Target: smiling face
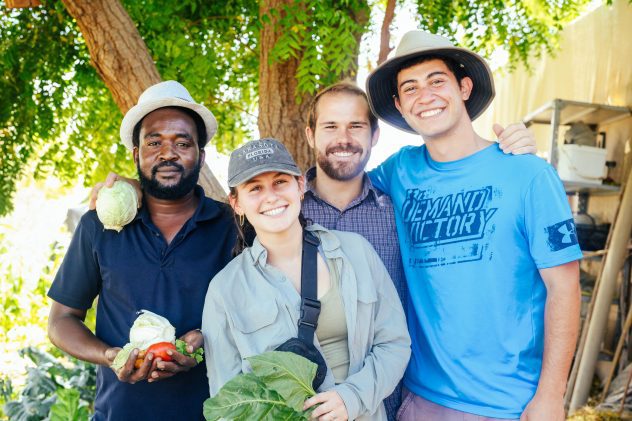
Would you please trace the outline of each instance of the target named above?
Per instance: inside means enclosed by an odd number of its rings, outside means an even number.
[[[370,157],[371,148],[376,144],[379,134],[379,128],[372,132],[369,117],[369,107],[367,101],[362,96],[343,92],[327,93],[320,98],[316,107],[316,119],[314,129],[307,127],[306,132],[309,144],[314,149],[318,167],[330,178],[341,181],[349,180],[361,176]]]
[[[455,76],[441,59],[432,59],[401,70],[397,76],[397,88],[398,96],[395,100],[395,105],[409,125],[426,140],[436,140],[446,137],[455,132],[461,126],[470,122],[465,103],[472,91],[472,80],[468,77],[464,77],[459,85]]]
[[[245,215],[259,236],[264,233],[282,233],[296,227],[300,228],[299,215],[301,208],[301,197],[303,192],[304,180],[302,176],[298,177],[280,172],[267,172],[258,175],[239,185],[235,189],[235,194],[228,195],[230,203],[237,215]]]
[[[177,199],[192,191],[197,182],[200,170],[204,157],[204,151],[199,149],[197,141],[197,131],[195,123],[192,118],[181,111],[171,108],[163,108],[152,112],[144,117],[141,126],[138,146],[134,148],[134,159],[137,165],[138,172],[144,191],[157,198],[171,200]]]

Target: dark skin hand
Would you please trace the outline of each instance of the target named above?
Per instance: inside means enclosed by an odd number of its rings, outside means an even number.
[[[110,172],[106,178],[105,182],[100,182],[96,184],[91,191],[88,206],[90,210],[96,210],[96,201],[99,191],[104,187],[108,188],[112,187],[115,181],[124,181],[133,186],[136,192],[138,199],[138,207],[140,208],[142,204],[142,196],[143,196],[139,181],[135,179],[128,178],[120,176],[116,173]]]
[[[168,378],[180,372],[187,371],[196,366],[197,362],[195,358],[186,356],[175,350],[170,350],[166,353],[171,356],[172,361],[163,361],[159,358],[155,358],[155,365],[153,367],[147,382],[154,382]],[[203,337],[200,331],[194,330],[188,332],[179,338],[181,340],[187,343],[187,352],[192,353],[203,346]],[[147,354],[143,365],[147,363],[147,359],[152,353]]]
[[[136,382],[148,379],[150,372],[155,369],[155,365],[156,361],[153,360],[153,354],[149,353],[146,356],[140,368],[136,369],[134,368],[134,364],[139,351],[138,349],[134,349],[130,354],[125,364],[122,368],[115,372],[119,380],[126,383],[135,384]],[[122,349],[119,347],[112,347],[105,350],[105,355],[111,365],[118,352]]]
[[[79,359],[101,365],[110,366],[116,356],[121,349],[120,347],[111,347],[95,336],[84,324],[87,311],[70,307],[53,301],[49,315],[48,334],[52,343],[69,354]],[[134,363],[138,354],[139,350],[135,348],[131,353],[125,365],[116,373],[119,380],[125,382],[133,384],[139,381],[146,380],[153,382],[170,377],[180,372],[187,371],[198,364],[195,359],[184,355],[176,351],[169,351],[173,361],[166,362],[154,357],[152,353],[148,353],[139,369],[134,369]],[[203,336],[199,331],[193,330],[183,335],[180,339],[187,343],[187,351],[192,352],[203,345]]]

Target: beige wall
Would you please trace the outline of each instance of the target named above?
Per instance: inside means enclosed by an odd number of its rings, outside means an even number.
[[[527,72],[522,65],[512,73],[496,75],[495,80],[497,94],[492,106],[475,123],[475,127],[483,136],[492,137],[491,128],[493,122],[504,124],[519,121],[526,115],[555,98],[612,105],[632,107],[632,5],[626,0],[614,0],[612,6],[602,6],[567,27],[560,38],[559,48],[553,57],[546,55],[531,62],[532,70]],[[611,174],[615,180],[621,182],[632,166],[632,117],[598,128],[607,134],[607,159],[617,161],[617,167]],[[591,199],[589,211],[606,220],[610,220],[615,212],[618,196]],[[550,134],[549,126],[534,125],[539,151],[547,151]]]

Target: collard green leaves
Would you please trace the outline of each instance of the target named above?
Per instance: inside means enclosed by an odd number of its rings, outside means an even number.
[[[273,389],[269,389],[265,383],[254,374],[240,374],[224,385],[219,394],[205,402],[203,412],[206,420],[218,420],[222,419],[235,420],[300,420],[306,418],[287,405],[282,396]]]
[[[275,390],[284,398],[288,405],[298,411],[301,411],[305,400],[315,394],[312,384],[317,368],[315,364],[296,354],[289,352],[272,351],[261,355],[248,358],[248,360],[251,364],[254,374],[265,382],[268,387]]]
[[[316,365],[308,360],[295,354],[286,352],[271,351],[248,359],[253,369],[252,373],[240,374],[224,385],[218,394],[204,402],[204,415],[207,420],[218,420],[222,419],[239,420],[308,420],[308,412],[302,411],[303,402],[316,393],[311,386],[313,378],[316,372]]]

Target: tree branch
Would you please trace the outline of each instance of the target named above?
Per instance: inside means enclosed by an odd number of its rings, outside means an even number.
[[[385,14],[381,29],[380,42],[380,49],[377,64],[378,66],[386,60],[388,55],[393,48],[390,45],[390,26],[394,18],[396,1],[394,0],[387,0]]]

